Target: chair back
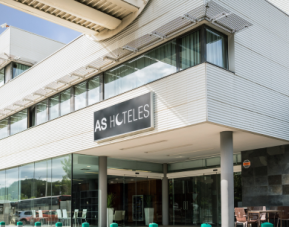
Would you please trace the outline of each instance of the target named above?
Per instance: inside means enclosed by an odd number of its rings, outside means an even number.
[[[42,210],[40,210],[38,211],[39,215],[39,218],[43,218],[43,214]]]
[[[34,210],[32,210],[32,218],[36,218],[36,211]]]
[[[125,218],[125,211],[122,211],[123,221]]]
[[[289,207],[287,206],[279,206],[278,209],[280,211],[279,214],[279,218],[282,219],[289,219]]]
[[[246,216],[245,209],[243,208],[235,208],[235,212],[236,220],[239,222],[246,222],[247,220],[245,214]]]
[[[58,218],[62,218],[62,214],[60,209],[58,209],[56,210]]]
[[[62,210],[63,214],[63,218],[68,218],[67,211],[68,210],[64,209]]]
[[[78,215],[79,211],[80,210],[76,209],[75,208],[74,213],[73,219],[79,218],[78,217]]]
[[[123,219],[123,211],[121,210],[116,210],[114,216],[114,220],[117,221],[122,221]]]
[[[82,216],[83,219],[86,219],[87,209],[83,209]]]

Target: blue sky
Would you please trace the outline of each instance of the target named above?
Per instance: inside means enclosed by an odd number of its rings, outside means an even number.
[[[67,43],[78,37],[81,33],[75,31],[67,28],[39,18],[12,8],[8,7],[4,5],[0,4],[0,25],[6,23],[9,25],[23,29],[33,33],[65,43]],[[0,34],[6,29],[0,28]]]

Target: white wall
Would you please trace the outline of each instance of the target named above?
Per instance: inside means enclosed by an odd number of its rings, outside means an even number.
[[[5,53],[9,54],[10,52],[10,33],[9,29],[6,29],[5,31],[0,34],[0,55],[3,55],[1,54]],[[1,57],[2,57],[4,56],[0,56]]]
[[[4,139],[0,140],[0,151],[1,169],[66,154],[100,146],[104,146],[108,144],[126,140],[177,128],[199,123],[206,121],[206,95],[205,64],[202,64],[144,86],[91,106],[29,129]],[[146,93],[151,91],[155,92],[155,130],[134,135],[99,144],[93,141],[93,112]]]

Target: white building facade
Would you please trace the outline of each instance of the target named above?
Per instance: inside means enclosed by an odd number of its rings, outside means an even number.
[[[14,226],[18,220],[32,226],[37,220],[48,226],[60,221],[67,225],[78,225],[85,221],[95,226],[107,226],[114,221],[129,226],[145,226],[152,222],[162,225],[182,225],[197,226],[203,223],[227,227],[234,225],[234,206],[287,206],[289,191],[289,173],[286,162],[289,151],[286,146],[289,140],[289,117],[287,113],[289,98],[289,16],[265,0],[251,1],[225,0],[203,1],[179,1],[155,0],[148,2],[140,16],[118,34],[108,39],[97,41],[91,36],[82,35],[64,47],[51,41],[38,40],[39,48],[34,45],[12,44],[9,63],[29,59],[31,67],[15,78],[6,76],[0,89],[0,176],[1,220]],[[10,35],[12,40],[19,40],[10,27],[0,38]],[[0,50],[7,53],[7,45],[1,43]],[[149,102],[142,103],[141,97],[149,97]],[[5,71],[6,75],[8,61],[5,57]],[[276,166],[284,167],[276,170]]]

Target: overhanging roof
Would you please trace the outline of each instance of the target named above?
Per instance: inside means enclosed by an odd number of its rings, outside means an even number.
[[[0,3],[44,19],[92,36],[96,39],[99,40],[105,39],[118,33],[133,21],[142,11],[149,1],[150,0],[128,0],[124,1],[120,0],[49,0],[0,0]]]

